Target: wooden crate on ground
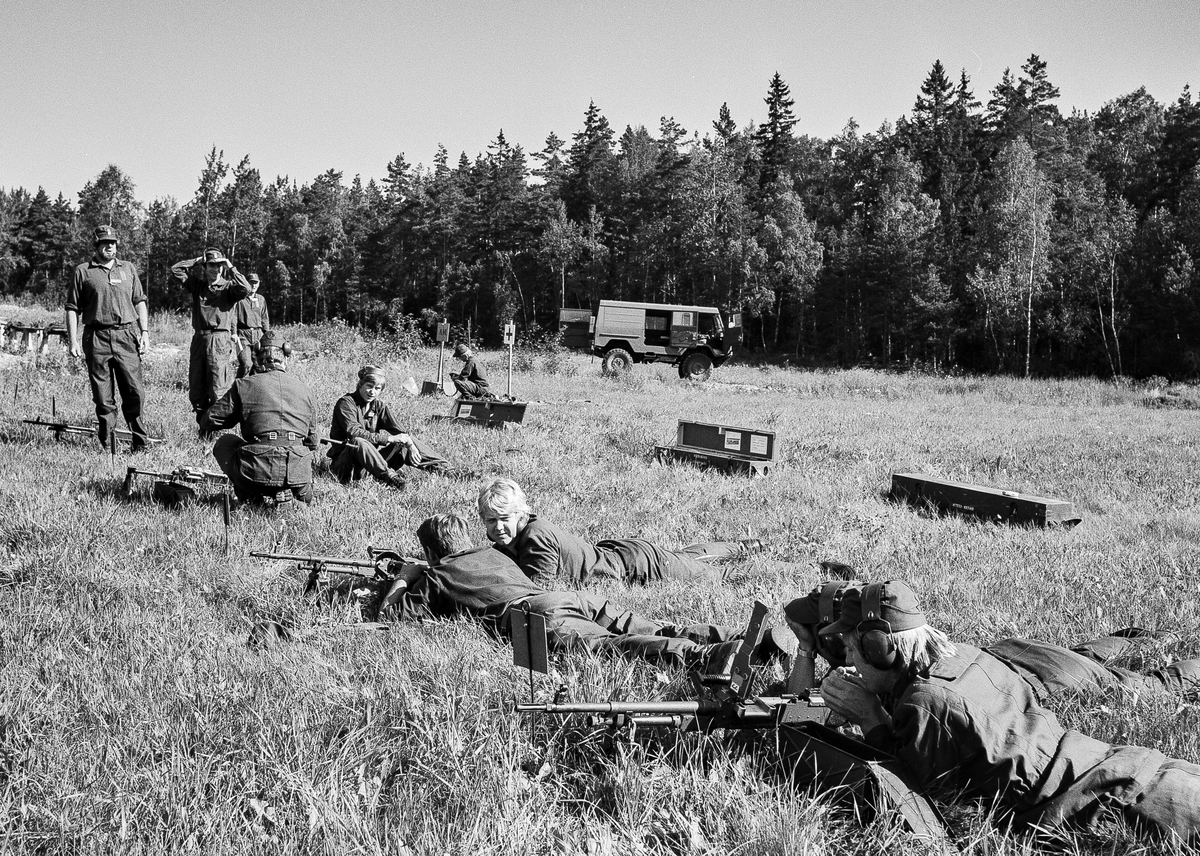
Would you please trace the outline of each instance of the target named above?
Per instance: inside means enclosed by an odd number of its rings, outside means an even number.
[[[1072,502],[989,487],[969,484],[915,473],[893,473],[889,497],[895,500],[904,501],[915,506],[930,505],[942,514],[954,513],[978,517],[992,521],[1039,526],[1073,526],[1081,520]]]
[[[678,422],[676,443],[672,445],[655,446],[656,458],[661,462],[686,461],[728,472],[765,476],[773,466],[775,459],[775,433],[767,431],[684,420]]]

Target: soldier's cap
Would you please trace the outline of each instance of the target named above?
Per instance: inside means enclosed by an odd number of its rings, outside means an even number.
[[[256,354],[259,364],[263,366],[274,363],[280,363],[286,358],[291,356],[292,350],[290,343],[283,341],[277,343],[275,339],[263,336]]]
[[[471,347],[465,342],[460,342],[454,346],[454,356],[459,357],[466,357],[471,355]]]
[[[378,384],[386,384],[385,376],[382,368],[374,365],[366,365],[361,368],[358,373],[358,381],[360,386],[367,381],[373,381]]]
[[[249,284],[254,285],[260,284],[260,278],[258,274],[252,273],[245,276]]]
[[[118,238],[116,230],[111,225],[101,225],[94,230],[94,245],[106,242],[117,242]]]
[[[224,264],[228,262],[227,258],[224,255],[219,249],[211,248],[205,248],[203,255],[203,264]]]
[[[864,593],[870,584],[848,589],[841,599],[841,615],[838,620],[819,631],[819,635],[824,636],[854,631],[863,621],[882,621],[888,624],[891,632],[899,632],[917,628],[926,624],[926,619],[919,606],[916,594],[904,581],[892,580],[878,583],[881,587],[879,600],[879,615],[864,615]]]

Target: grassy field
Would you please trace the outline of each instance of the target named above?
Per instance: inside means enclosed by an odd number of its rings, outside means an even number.
[[[316,389],[322,414],[351,386],[359,363],[380,361],[390,369],[388,397],[422,437],[477,478],[424,477],[401,493],[369,482],[349,489],[319,475],[314,505],[277,513],[238,509],[226,554],[219,506],[206,501],[175,512],[119,490],[127,458],[118,456],[116,475],[94,441],[56,441],[19,421],[51,411],[79,422],[92,418],[85,376],[55,348],[36,362],[0,356],[0,851],[37,853],[764,854],[916,852],[917,846],[888,820],[864,827],[846,812],[790,788],[774,771],[770,749],[748,753],[715,738],[643,736],[610,749],[579,723],[527,722],[510,712],[514,699],[528,696],[527,675],[511,667],[511,652],[463,621],[397,626],[383,633],[348,629],[358,608],[302,598],[300,574],[285,565],[248,558],[258,549],[364,557],[367,545],[415,551],[414,527],[431,512],[456,511],[473,519],[473,499],[485,478],[503,474],[524,484],[540,514],[591,538],[640,536],[666,545],[754,536],[768,543],[733,586],[607,590],[612,598],[659,619],[743,624],[755,597],[777,607],[819,581],[818,560],[850,562],[872,579],[906,578],[922,592],[930,618],[963,642],[980,643],[1015,633],[1067,644],[1125,625],[1176,629],[1182,636],[1131,667],[1200,654],[1200,430],[1194,389],[1150,390],[1099,382],[925,377],[858,371],[820,373],[729,365],[704,386],[681,382],[668,367],[639,366],[626,381],[602,378],[597,363],[578,356],[520,353],[513,391],[531,403],[523,426],[493,432],[429,419],[450,410],[449,398],[406,398],[399,382],[434,376],[436,350],[407,359],[344,328],[293,328],[294,372]],[[884,499],[892,471],[917,471],[1075,501],[1084,521],[1070,531],[1012,528],[921,514]],[[208,445],[198,440],[185,393],[187,333],[180,319],[156,315],[147,365],[149,421],[167,441],[136,461],[147,468],[214,467]],[[1104,740],[1153,745],[1170,755],[1200,762],[1198,709],[1176,702],[1093,696],[1056,705],[1063,720]],[[653,463],[653,444],[671,439],[679,417],[775,430],[781,461],[770,476],[754,480]],[[682,697],[684,680],[643,664],[570,657],[536,683],[540,699],[564,684],[573,700]],[[955,840],[970,853],[1035,853],[1035,843],[993,832],[984,813],[969,806],[948,812]],[[1106,827],[1069,844],[1069,853],[1126,853],[1148,846],[1119,827]],[[303,638],[260,653],[246,647],[248,631],[263,617],[283,621]],[[481,362],[503,392],[504,356],[487,352]]]

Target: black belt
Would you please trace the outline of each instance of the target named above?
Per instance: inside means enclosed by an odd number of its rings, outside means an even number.
[[[230,331],[226,328],[203,328],[194,332],[199,335],[208,335],[218,333],[224,333],[228,334]]]
[[[271,431],[254,436],[254,442],[260,444],[291,445],[304,439],[305,435],[289,431]]]
[[[85,330],[95,330],[118,329],[130,326],[133,322],[123,322],[112,325],[95,323],[85,325]]]

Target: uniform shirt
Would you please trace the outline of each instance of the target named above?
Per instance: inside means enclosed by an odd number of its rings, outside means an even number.
[[[312,392],[302,381],[282,370],[271,369],[237,380],[219,401],[213,404],[202,418],[201,427],[206,433],[240,424],[242,437],[252,444],[259,436],[272,432],[280,433],[289,432],[300,436],[306,446],[315,450],[319,441],[315,404]]]
[[[171,268],[172,275],[189,290],[192,296],[192,323],[194,331],[233,330],[235,322],[234,312],[237,302],[249,294],[249,286],[244,276],[235,269],[231,269],[233,280],[219,278],[211,287],[207,282],[204,271],[205,266],[202,257],[179,262]]]
[[[1014,816],[1018,825],[1041,824],[1051,827],[1093,807],[1098,797],[1125,805],[1140,793],[1166,758],[1154,749],[1111,745],[1061,726],[1053,713],[1039,706],[1032,686],[998,658],[970,646],[956,644],[957,654],[936,663],[927,674],[900,684],[889,703],[893,727],[879,726],[866,735],[866,742],[901,759],[915,775],[916,782],[931,793],[990,802],[995,799]]]
[[[461,373],[458,375],[461,380],[473,382],[479,386],[482,391],[488,389],[488,381],[479,368],[473,357],[465,361]]]
[[[513,559],[527,577],[540,585],[552,588],[560,577],[576,584],[583,584],[592,577],[623,578],[624,566],[618,554],[608,549],[600,549],[608,542],[604,542],[598,547],[550,522],[541,520],[531,514],[525,526],[509,546],[494,545],[496,549]]]
[[[413,582],[395,607],[400,618],[453,617],[465,614],[476,618],[491,634],[499,636],[507,633],[507,624],[502,618],[511,605],[532,596],[545,593],[544,589],[530,581],[507,556],[483,546],[445,556],[438,564],[429,568]]]
[[[136,303],[145,303],[147,299],[137,272],[132,263],[122,260],[114,260],[109,268],[94,258],[88,262],[77,266],[66,296],[65,309],[79,313],[85,326],[109,327],[137,321]]]
[[[240,300],[235,307],[237,330],[261,329],[264,333],[270,331],[269,313],[264,299],[260,294],[254,293]]]
[[[389,406],[378,399],[367,405],[356,391],[345,394],[335,404],[330,431],[330,439],[343,441],[357,439],[364,439],[376,445],[383,445],[390,442],[387,435],[407,432],[399,425]],[[341,450],[332,447],[329,451],[330,457],[335,456]]]

